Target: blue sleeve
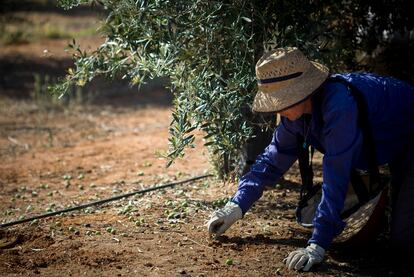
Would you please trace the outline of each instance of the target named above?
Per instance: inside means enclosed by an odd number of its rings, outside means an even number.
[[[232,200],[240,206],[244,214],[248,211],[255,201],[257,201],[262,195],[265,186],[274,184],[292,165],[297,158],[297,139],[295,134],[287,129],[283,122],[276,128],[271,142],[265,150],[263,154],[259,155],[255,162],[252,166],[250,171],[241,178],[238,187],[238,189]]]
[[[309,243],[316,243],[325,249],[329,247],[334,237],[340,234],[343,230],[345,225],[340,216],[341,211],[342,211],[350,180],[350,173],[358,153],[360,153],[362,145],[362,136],[357,121],[358,114],[356,103],[347,91],[339,91],[336,87],[336,93],[327,97],[323,109],[323,114],[324,126],[323,131],[325,150],[323,161],[323,174],[322,197],[318,207],[313,221],[314,227],[313,233]]]

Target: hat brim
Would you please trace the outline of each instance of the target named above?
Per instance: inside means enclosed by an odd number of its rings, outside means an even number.
[[[315,90],[319,88],[323,82],[327,79],[329,72],[328,68],[325,66],[316,62],[311,61],[311,68],[293,81],[289,85],[282,89],[279,89],[273,92],[265,92],[260,89],[260,87],[254,99],[252,110],[256,112],[278,112],[293,106],[302,101],[312,94]]]

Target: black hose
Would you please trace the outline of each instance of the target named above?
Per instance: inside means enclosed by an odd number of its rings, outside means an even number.
[[[207,174],[180,181],[168,183],[160,186],[155,186],[141,190],[128,193],[121,195],[116,196],[109,198],[96,201],[61,210],[47,213],[15,221],[9,222],[2,224],[0,224],[0,228],[3,228],[28,222],[33,220],[38,219],[49,217],[60,214],[65,213],[76,210],[79,210],[87,207],[94,206],[128,197],[138,194],[143,194],[152,191],[170,187],[181,184],[213,176],[211,174]]]

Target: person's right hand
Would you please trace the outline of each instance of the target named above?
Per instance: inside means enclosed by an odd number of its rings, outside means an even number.
[[[233,202],[229,201],[223,208],[215,211],[210,215],[210,219],[207,224],[208,231],[212,234],[219,235],[223,234],[233,223],[242,218],[242,211],[238,204]]]
[[[325,249],[314,243],[311,244],[305,248],[301,248],[294,251],[289,254],[287,258],[284,259],[284,262],[289,269],[291,269],[307,271],[315,264],[321,263],[323,259],[325,254]]]

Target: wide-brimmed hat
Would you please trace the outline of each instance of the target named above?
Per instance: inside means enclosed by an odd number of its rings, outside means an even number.
[[[257,112],[277,112],[291,107],[305,99],[321,86],[328,76],[329,72],[328,68],[323,65],[313,61],[309,61],[299,49],[290,47],[288,48],[279,48],[265,53],[259,60],[256,65],[256,75],[258,83],[258,90],[253,103],[253,110]]]

